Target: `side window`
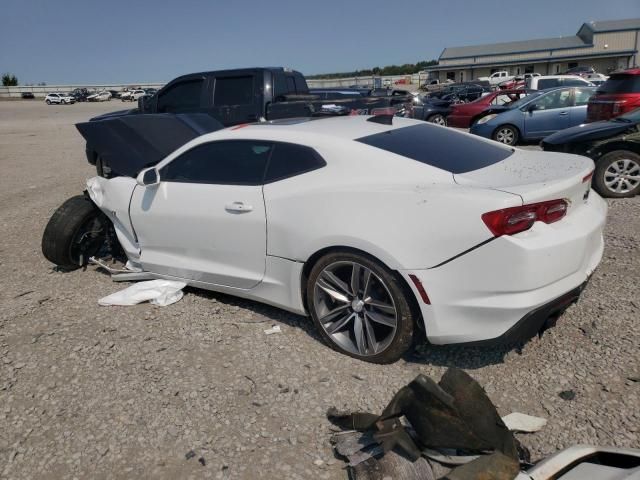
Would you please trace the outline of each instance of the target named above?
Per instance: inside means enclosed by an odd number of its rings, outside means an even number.
[[[586,85],[584,84],[586,83],[579,79],[564,78],[566,79],[563,79],[563,85],[566,86],[581,86]]]
[[[273,95],[274,101],[281,101],[282,99],[277,97],[281,97],[288,94],[288,90],[286,76],[282,74],[275,73],[273,76],[273,83],[274,81],[273,90]]]
[[[575,106],[580,106],[587,105],[590,98],[594,94],[594,89],[588,88],[575,88]]]
[[[559,79],[555,79],[554,78],[550,79],[544,79],[538,80],[537,88],[540,90],[556,87],[561,85],[560,84]]]
[[[296,75],[294,78],[294,82],[296,87],[296,92],[298,93],[302,93],[307,91],[308,89],[307,85],[303,77],[301,76]]]
[[[250,75],[246,76],[216,78],[215,82],[214,101],[214,106],[233,105],[247,105],[253,103],[254,77]]]
[[[295,94],[296,92],[295,82],[293,77],[292,76],[288,76],[286,77],[287,83],[287,89],[288,93],[290,93]]]
[[[237,185],[262,185],[266,166],[273,145],[269,142],[259,141],[220,141],[199,145],[186,152],[161,169],[160,175],[161,181],[189,183]]]
[[[536,106],[541,110],[547,110],[561,108],[565,108],[571,106],[571,92],[570,88],[565,90],[557,90],[544,95],[536,101]]]
[[[204,79],[195,79],[174,84],[165,91],[161,92],[158,96],[158,105],[157,109],[159,113],[168,113],[179,112],[200,107],[202,87],[204,82]]]
[[[323,167],[326,163],[315,150],[309,147],[286,143],[276,143],[268,165],[264,183],[270,183],[314,170]]]

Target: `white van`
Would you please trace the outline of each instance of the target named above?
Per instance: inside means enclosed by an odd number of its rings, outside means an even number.
[[[526,79],[526,88],[532,90],[540,90],[557,87],[580,86],[594,86],[592,83],[578,76],[572,75],[551,75],[547,76],[534,76]]]

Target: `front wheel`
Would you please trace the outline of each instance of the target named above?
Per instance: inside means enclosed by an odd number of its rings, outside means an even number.
[[[519,137],[519,133],[517,129],[510,125],[503,125],[496,129],[493,135],[494,140],[509,146],[515,146],[518,142]]]
[[[382,364],[395,362],[409,349],[413,338],[415,321],[407,296],[399,278],[387,268],[366,256],[354,253],[333,253],[324,256],[315,264],[310,273],[307,285],[308,308],[317,329],[325,342],[337,351],[364,361]]]
[[[430,116],[427,120],[428,122],[443,126],[446,126],[446,119],[443,115],[439,114],[435,114]]]
[[[85,265],[90,257],[98,253],[105,242],[108,228],[108,220],[92,201],[83,195],[79,195],[70,198],[66,201],[54,212],[45,229],[42,240],[42,250],[45,257],[53,263],[67,270],[73,270]]]
[[[640,155],[631,151],[623,150],[616,150],[603,155],[597,162],[593,182],[594,189],[604,197],[618,198],[634,196],[640,192]]]
[[[46,103],[47,105],[51,105],[52,102],[48,99],[47,98]]]

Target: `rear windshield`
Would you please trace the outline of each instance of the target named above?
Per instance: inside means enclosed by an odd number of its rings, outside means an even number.
[[[501,161],[510,156],[514,151],[497,143],[490,143],[453,130],[425,123],[384,132],[360,138],[356,141],[448,171],[455,174],[463,173],[483,168]]]
[[[613,75],[603,84],[598,87],[598,93],[612,94],[623,93],[640,93],[640,75],[626,75]]]

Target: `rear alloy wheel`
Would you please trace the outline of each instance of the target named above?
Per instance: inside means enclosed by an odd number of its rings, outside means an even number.
[[[403,288],[398,279],[393,273],[376,262],[362,255],[347,253],[334,253],[321,258],[312,269],[307,286],[308,307],[315,324],[326,343],[336,350],[356,358],[373,363],[392,363],[404,354],[411,344],[414,328],[414,319]]]
[[[514,146],[518,143],[519,136],[518,132],[516,128],[510,125],[504,125],[497,128],[494,133],[493,138],[494,140],[509,146]]]
[[[622,150],[616,150],[603,155],[597,162],[594,177],[594,189],[603,196],[617,198],[634,196],[640,192],[640,155],[630,151]]]
[[[439,114],[434,114],[427,119],[428,122],[443,126],[446,126],[446,119],[443,115]]]

